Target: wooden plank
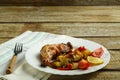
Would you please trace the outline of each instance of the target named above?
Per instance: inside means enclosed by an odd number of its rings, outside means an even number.
[[[5,38],[0,38],[0,44],[5,42],[13,38],[7,37]]]
[[[112,36],[120,36],[120,23],[113,23],[115,24],[111,23],[24,23],[26,24],[22,23],[1,23],[0,26],[0,37],[12,37],[16,36],[22,32],[23,32],[27,30],[37,31],[41,31],[48,32],[56,34],[60,34],[72,36],[79,37],[84,37],[91,36],[89,37],[93,36],[91,37],[97,36],[99,37],[100,36],[104,37],[109,36],[107,37]]]
[[[98,43],[103,45],[104,46],[108,49],[120,49],[120,38],[104,38],[100,37],[102,38],[82,38],[85,39],[90,40]]]
[[[16,32],[21,31],[22,31],[24,26],[23,22],[22,24],[18,23],[20,24],[14,23],[0,23],[0,32],[7,32],[11,31],[15,32],[18,31]]]
[[[16,6],[12,7],[14,6],[10,7],[11,6],[7,7],[0,7],[0,22],[120,22],[120,6],[47,6],[33,7],[29,7],[31,6],[27,7],[23,6],[19,7]]]
[[[98,72],[90,73],[85,75],[71,76],[63,76],[55,75],[51,76],[48,80],[119,80],[120,78],[120,72],[118,71],[113,71],[115,72],[109,71],[98,71],[100,72],[96,71]]]
[[[105,70],[119,70],[120,72],[120,63],[119,65],[120,61],[120,51],[113,51],[109,50],[111,58],[110,61],[107,66],[102,69]]]
[[[120,1],[118,0],[108,0],[110,1],[106,0],[19,0],[21,1],[17,0],[0,0],[0,5],[5,5],[3,6],[8,5],[6,6],[11,5],[13,6],[14,4],[15,6],[18,5],[16,6],[20,5],[24,6],[22,5],[30,5],[28,6],[33,5],[37,5],[38,6],[45,5],[43,6],[50,5],[56,5],[57,7],[57,5],[61,6],[62,5],[63,6],[68,5],[66,6],[71,5],[80,5],[85,6],[92,5],[96,6],[97,5],[120,5]]]
[[[35,32],[36,30],[38,31],[42,31],[58,34],[62,34],[72,36],[120,36],[120,23],[113,23],[115,24],[111,23],[37,23],[35,24],[25,24],[26,28],[31,27],[36,27]]]

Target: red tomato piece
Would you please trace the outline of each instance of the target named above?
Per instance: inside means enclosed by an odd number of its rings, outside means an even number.
[[[71,63],[67,65],[67,69],[68,68],[71,70],[73,66]]]
[[[90,63],[83,59],[80,61],[79,61],[78,65],[79,69],[85,70],[88,69],[89,65],[90,67]]]
[[[79,51],[83,51],[87,49],[83,46],[81,46],[78,48]]]
[[[102,48],[102,47],[99,48],[94,50],[91,54],[91,56],[100,58],[103,54],[104,52]]]
[[[71,70],[68,68],[56,68],[59,70]]]

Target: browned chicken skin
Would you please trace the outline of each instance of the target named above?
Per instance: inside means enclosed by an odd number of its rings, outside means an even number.
[[[48,44],[42,47],[41,51],[40,52],[41,62],[41,66],[51,66],[52,63],[55,58],[61,54],[67,53],[72,51],[73,48],[70,42],[66,43],[68,44],[60,43],[62,44]]]

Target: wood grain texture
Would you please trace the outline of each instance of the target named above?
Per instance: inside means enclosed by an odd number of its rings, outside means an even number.
[[[1,23],[0,26],[0,35],[1,33],[0,37],[12,37],[16,36],[21,33],[27,30],[38,31],[48,32],[56,34],[60,34],[72,36],[79,37],[90,37],[88,36],[92,37],[90,36],[95,37],[93,36],[97,37],[95,36],[101,37],[99,36],[110,37],[110,36],[113,37],[111,36],[117,37],[115,36],[120,36],[120,23],[113,23],[115,24],[111,23]]]
[[[81,36],[79,37],[84,36],[120,36],[120,31],[119,33],[120,29],[120,23],[113,24],[111,23],[38,23],[34,24],[25,24],[26,28],[32,27],[30,28],[35,27],[35,31],[42,31],[49,32],[57,34],[60,34],[72,36]]]
[[[6,6],[10,5],[14,6],[13,5],[17,6],[19,5],[23,6],[24,5],[30,6],[30,5],[34,6],[32,5],[37,6],[42,6],[40,5],[44,6],[42,5],[46,6],[51,5],[52,6],[56,6],[54,5],[59,6],[63,6],[68,5],[66,6],[71,5],[77,6],[75,5],[79,6],[77,5],[84,6],[93,5],[91,6],[95,5],[93,6],[100,5],[120,5],[120,1],[118,0],[108,0],[110,1],[106,0],[0,0],[0,5],[5,5],[3,6],[7,5]]]
[[[110,61],[107,66],[102,69],[107,71],[107,69],[112,70],[120,71],[120,63],[119,65],[120,61],[120,51],[113,51],[109,50],[111,58]]]
[[[96,72],[84,75],[72,76],[62,76],[54,75],[47,80],[57,80],[55,79],[60,80],[119,80],[120,78],[120,72],[116,71],[112,72],[113,71],[98,71]]]
[[[85,39],[93,41],[103,45],[104,46],[108,49],[114,49],[112,50],[116,49],[120,49],[120,38],[104,38],[100,37],[102,38],[83,38]]]
[[[84,6],[49,6],[33,7],[17,7],[13,6],[15,7],[0,7],[0,22],[120,22],[120,6],[107,6],[109,7],[103,6],[95,6],[97,7],[91,6],[86,6],[88,7]]]
[[[9,37],[3,38],[4,37],[1,38],[0,36],[0,44],[1,44],[11,39],[13,39]]]

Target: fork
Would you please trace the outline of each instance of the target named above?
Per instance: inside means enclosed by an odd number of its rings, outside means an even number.
[[[21,43],[16,43],[15,46],[14,50],[14,54],[11,60],[10,59],[10,63],[6,71],[6,75],[7,74],[13,73],[12,72],[14,68],[14,65],[16,61],[17,55],[22,52],[23,48],[23,44]]]

